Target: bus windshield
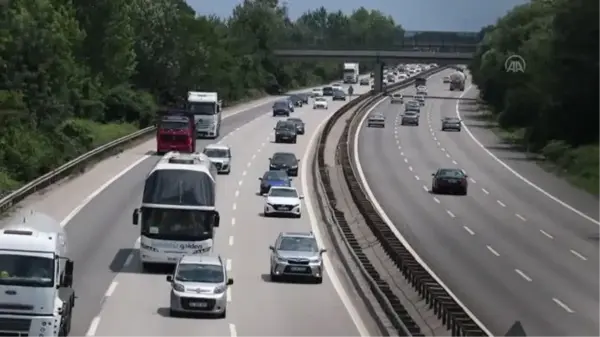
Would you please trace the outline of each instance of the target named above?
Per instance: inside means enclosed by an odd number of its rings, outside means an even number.
[[[217,109],[216,108],[216,103],[212,102],[189,102],[188,105],[190,111],[195,115],[214,115],[218,113]]]
[[[0,285],[22,286],[29,287],[53,287],[54,281],[55,259],[51,256],[41,256],[9,254],[0,253]]]
[[[200,241],[213,237],[213,229],[215,221],[215,215],[212,211],[208,211],[181,209],[174,209],[158,208],[142,207],[142,226],[141,231],[144,236],[155,239]]]

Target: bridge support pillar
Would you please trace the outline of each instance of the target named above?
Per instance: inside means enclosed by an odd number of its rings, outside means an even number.
[[[383,91],[383,73],[384,63],[380,61],[377,61],[374,71],[374,91],[378,93]]]

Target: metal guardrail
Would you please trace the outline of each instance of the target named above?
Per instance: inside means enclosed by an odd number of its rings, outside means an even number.
[[[442,285],[438,283],[402,244],[379,215],[365,194],[361,185],[356,176],[348,144],[349,132],[355,118],[360,115],[365,109],[357,109],[345,126],[337,148],[336,158],[340,161],[344,176],[354,202],[370,228],[387,254],[409,282],[451,332],[453,336],[487,336],[484,330],[479,326],[472,319],[445,289]],[[350,109],[362,102],[367,102],[362,108],[377,100],[381,95],[366,94],[340,110],[326,123],[317,147],[317,161],[318,169],[329,203],[330,208],[334,210],[336,221],[353,252],[358,258],[369,275],[385,299],[378,299],[383,308],[391,306],[392,311],[387,313],[393,323],[400,320],[401,324],[394,324],[401,335],[412,336],[423,336],[421,330],[408,313],[398,298],[391,290],[388,284],[383,280],[364,254],[342,212],[336,210],[336,201],[324,160],[325,141],[334,124]],[[388,91],[397,90],[409,86],[415,82],[410,79],[402,83],[388,87]],[[429,74],[442,70],[436,69]]]
[[[3,213],[10,208],[32,194],[51,185],[60,180],[72,174],[77,170],[95,160],[99,159],[103,156],[114,153],[113,151],[118,149],[127,144],[148,135],[155,130],[154,125],[140,130],[110,142],[85,153],[78,157],[34,180],[29,182],[20,188],[14,191],[0,200],[0,213]]]

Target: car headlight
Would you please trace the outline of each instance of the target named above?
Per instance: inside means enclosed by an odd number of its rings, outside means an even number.
[[[293,165],[295,166],[290,166],[291,169],[297,169],[298,167],[298,165]]]
[[[173,283],[173,287],[172,285],[174,291],[181,292],[185,292],[185,287],[181,284],[177,283]]]
[[[287,259],[280,257],[278,257],[276,258],[277,262],[283,263],[287,262]]]
[[[225,285],[222,285],[215,287],[214,292],[214,294],[220,294],[226,291],[226,287]]]
[[[310,263],[319,263],[321,262],[321,258],[320,257],[317,257],[309,259]]]

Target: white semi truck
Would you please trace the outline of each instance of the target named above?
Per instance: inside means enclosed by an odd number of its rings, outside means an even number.
[[[66,336],[70,333],[73,309],[76,297],[73,287],[73,261],[67,257],[68,248],[66,234],[58,221],[42,213],[32,212],[18,217],[20,222],[10,224],[0,230],[0,336]]]
[[[141,224],[140,229],[140,258],[144,270],[151,270],[154,265],[174,265],[183,255],[206,254],[212,252],[215,227],[219,227],[220,217],[215,206],[217,169],[206,155],[199,153],[187,153],[169,152],[160,160],[147,177],[145,182],[141,207],[133,212],[133,225]]]
[[[216,138],[219,136],[222,119],[222,101],[218,99],[218,92],[205,92],[192,91],[188,92],[187,105],[188,109],[193,113],[196,125],[196,136],[199,137]]]
[[[343,82],[346,83],[358,83],[359,75],[359,63],[344,63],[343,74]]]

